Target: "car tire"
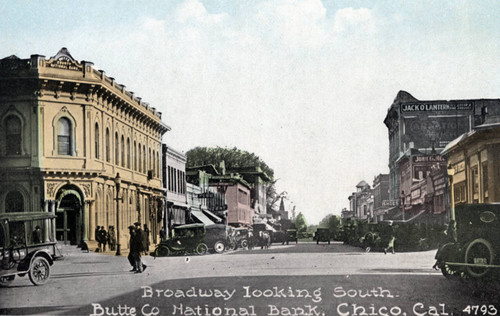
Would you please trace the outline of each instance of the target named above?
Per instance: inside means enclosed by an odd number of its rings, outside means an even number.
[[[205,255],[208,251],[208,246],[206,244],[202,243],[200,243],[196,248],[196,253],[199,255]]]
[[[482,238],[478,238],[468,244],[465,253],[465,263],[472,264],[477,263],[473,261],[478,258],[478,257],[487,261],[485,264],[492,265],[495,258],[495,254],[492,246],[490,242]],[[474,278],[481,278],[487,275],[491,269],[486,267],[479,267],[467,266],[467,274]]]
[[[219,253],[223,253],[225,249],[225,245],[223,241],[217,241],[214,245],[214,250],[215,252],[221,254]]]
[[[244,239],[241,241],[241,247],[243,248],[247,248],[248,246],[248,240]]]
[[[50,276],[50,265],[48,261],[44,257],[38,256],[33,259],[33,260],[30,267],[29,274],[29,278],[32,283],[37,286],[45,284],[48,280]]]

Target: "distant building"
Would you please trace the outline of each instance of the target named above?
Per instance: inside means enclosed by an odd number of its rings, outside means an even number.
[[[373,203],[373,215],[372,222],[380,222],[384,220],[384,215],[392,209],[398,206],[397,199],[393,201],[389,200],[389,174],[379,174],[374,178],[372,187]]]
[[[171,230],[175,226],[187,223],[186,222],[186,216],[189,210],[189,206],[187,202],[186,168],[186,156],[163,143],[162,148],[162,182],[164,191],[166,204],[165,203],[162,218],[162,227],[164,227],[169,237]]]
[[[247,167],[245,168],[234,168],[228,171],[230,172],[239,174],[246,182],[250,184],[251,192],[250,199],[251,197],[251,206],[253,210],[254,217],[262,219],[267,219],[273,216],[267,212],[267,189],[269,185],[272,180],[260,167]]]
[[[400,174],[399,179],[401,193],[399,201],[400,211],[397,215],[390,218],[392,220],[404,221],[405,222],[413,221],[433,223],[443,223],[447,222],[446,207],[447,192],[446,191],[446,159],[439,154],[430,155],[424,154],[415,149],[410,149],[402,155],[398,161]]]
[[[487,112],[494,113],[500,112],[500,99],[443,100],[428,100],[424,101],[418,100],[405,91],[399,91],[388,111],[384,121],[388,129],[389,139],[389,166],[390,170],[389,185],[389,200],[395,200],[399,199],[401,192],[399,180],[399,159],[410,149],[414,149],[425,155],[434,155],[442,151],[448,143],[464,133],[471,131],[473,127],[482,123]]]
[[[189,207],[188,218],[186,219],[186,223],[198,222],[206,225],[210,225],[215,223],[220,224],[227,224],[227,205],[224,190],[211,185],[211,177],[218,174],[216,168],[212,165],[207,165],[205,166],[187,168],[187,179],[188,183],[187,188],[187,202]]]
[[[370,185],[363,180],[356,185],[356,192],[354,192],[349,196],[350,206],[350,210],[355,218],[359,220],[364,220],[369,221],[372,216],[373,201],[372,192]]]

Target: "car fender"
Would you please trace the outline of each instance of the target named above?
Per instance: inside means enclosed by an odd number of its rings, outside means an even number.
[[[25,271],[23,272],[29,271],[30,268],[33,261],[35,257],[39,256],[44,257],[48,261],[50,265],[53,265],[53,259],[51,255],[47,250],[43,249],[39,249],[28,254],[26,258],[20,263],[18,267],[18,271]]]

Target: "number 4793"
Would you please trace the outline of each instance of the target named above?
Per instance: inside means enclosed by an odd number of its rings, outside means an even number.
[[[480,316],[487,315],[495,315],[499,314],[497,308],[493,305],[469,305],[461,312],[463,312],[469,315],[482,315]]]

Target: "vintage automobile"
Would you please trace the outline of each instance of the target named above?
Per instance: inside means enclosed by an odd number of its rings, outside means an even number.
[[[286,232],[286,243],[288,246],[289,242],[295,242],[297,245],[298,241],[298,238],[296,229],[287,229]]]
[[[472,204],[468,205],[460,205],[455,207],[456,234],[452,229],[448,229],[448,242],[440,247],[436,255],[436,265],[442,272],[444,276],[450,279],[464,279],[498,280],[500,273],[500,204]],[[455,225],[452,221],[449,225]]]
[[[181,255],[188,253],[192,253],[202,255],[207,253],[208,247],[205,241],[206,230],[204,224],[188,224],[175,227],[172,230],[172,236],[169,238],[161,241],[152,254],[156,257],[160,256]]]
[[[56,246],[55,232],[52,227],[55,227],[55,217],[52,213],[40,212],[0,213],[0,285],[8,285],[18,276],[28,275],[31,282],[35,285],[41,285],[47,282],[51,274],[50,270],[55,260],[62,257]]]
[[[193,224],[189,224],[177,226],[173,228],[171,237],[161,241],[153,253],[153,256],[164,256],[190,254],[190,253],[202,255],[207,253],[207,251],[212,250],[218,253],[222,253],[226,249],[230,247],[231,243],[226,225],[221,224],[205,225],[201,223],[195,223]]]
[[[206,230],[205,242],[210,250],[212,250],[217,253],[221,253],[226,250],[235,248],[234,242],[230,236],[229,228],[223,224],[212,224],[205,226]]]
[[[330,244],[331,236],[329,228],[324,228],[318,227],[316,231],[314,236],[314,240],[316,240],[316,243],[319,244],[319,242],[328,242],[328,244]]]
[[[248,248],[249,244],[249,228],[245,228],[241,227],[243,228],[234,228],[232,231],[232,235],[236,244],[237,247],[246,248]]]

